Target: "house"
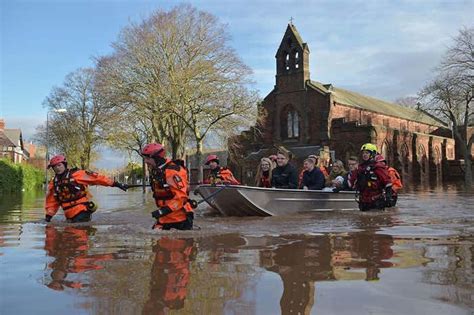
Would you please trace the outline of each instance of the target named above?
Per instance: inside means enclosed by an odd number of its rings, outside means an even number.
[[[0,158],[6,158],[11,160],[14,164],[22,163],[29,159],[29,152],[25,149],[21,129],[5,129],[5,121],[2,119],[0,119]]]

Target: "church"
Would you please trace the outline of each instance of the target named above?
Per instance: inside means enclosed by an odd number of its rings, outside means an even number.
[[[288,150],[293,157],[292,161],[298,168],[302,168],[302,161],[310,154],[320,155],[329,154],[332,159],[340,159],[346,164],[347,158],[352,155],[360,156],[359,150],[362,144],[367,143],[375,144],[391,166],[397,168],[405,180],[424,181],[441,179],[448,160],[455,160],[455,144],[445,123],[424,111],[398,105],[340,88],[332,84],[312,80],[310,76],[310,52],[308,44],[304,42],[293,24],[289,23],[276,54],[276,79],[274,87],[259,105],[259,116],[256,125],[249,130],[228,140],[230,166],[244,184],[253,185],[256,168],[261,158],[276,153],[277,148],[283,147]]]

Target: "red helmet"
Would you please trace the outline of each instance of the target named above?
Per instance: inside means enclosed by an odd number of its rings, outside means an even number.
[[[165,152],[164,147],[162,144],[158,143],[151,143],[144,146],[141,151],[141,155],[147,157],[153,157],[157,155],[162,158],[165,156]]]
[[[386,161],[383,155],[379,154],[377,154],[374,159],[376,163],[377,162],[386,162]]]
[[[213,154],[209,155],[208,155],[206,159],[205,165],[209,165],[211,163],[209,162],[216,161],[218,163],[219,163],[219,159],[217,155]]]
[[[48,168],[53,167],[58,164],[63,163],[67,163],[65,156],[61,155],[57,155],[51,158],[47,167]]]

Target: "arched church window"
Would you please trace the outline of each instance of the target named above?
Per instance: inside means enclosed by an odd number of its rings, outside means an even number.
[[[299,138],[300,134],[300,118],[297,111],[290,106],[288,106],[284,111],[284,117],[283,115],[285,121],[283,121],[282,135],[284,139],[295,139]]]
[[[299,57],[299,53],[297,50],[294,54],[295,62],[295,68],[298,69],[299,67],[300,58]]]
[[[290,55],[287,53],[285,53],[285,68],[286,70],[290,70]]]

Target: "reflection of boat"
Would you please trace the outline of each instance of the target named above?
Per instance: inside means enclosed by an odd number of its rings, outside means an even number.
[[[306,190],[265,188],[242,186],[200,185],[194,192],[200,195],[214,208],[224,215],[231,216],[263,216],[286,215],[293,214],[298,212],[317,211],[346,210],[354,210],[359,208],[355,199],[355,192],[342,191],[337,193],[331,192]]]

